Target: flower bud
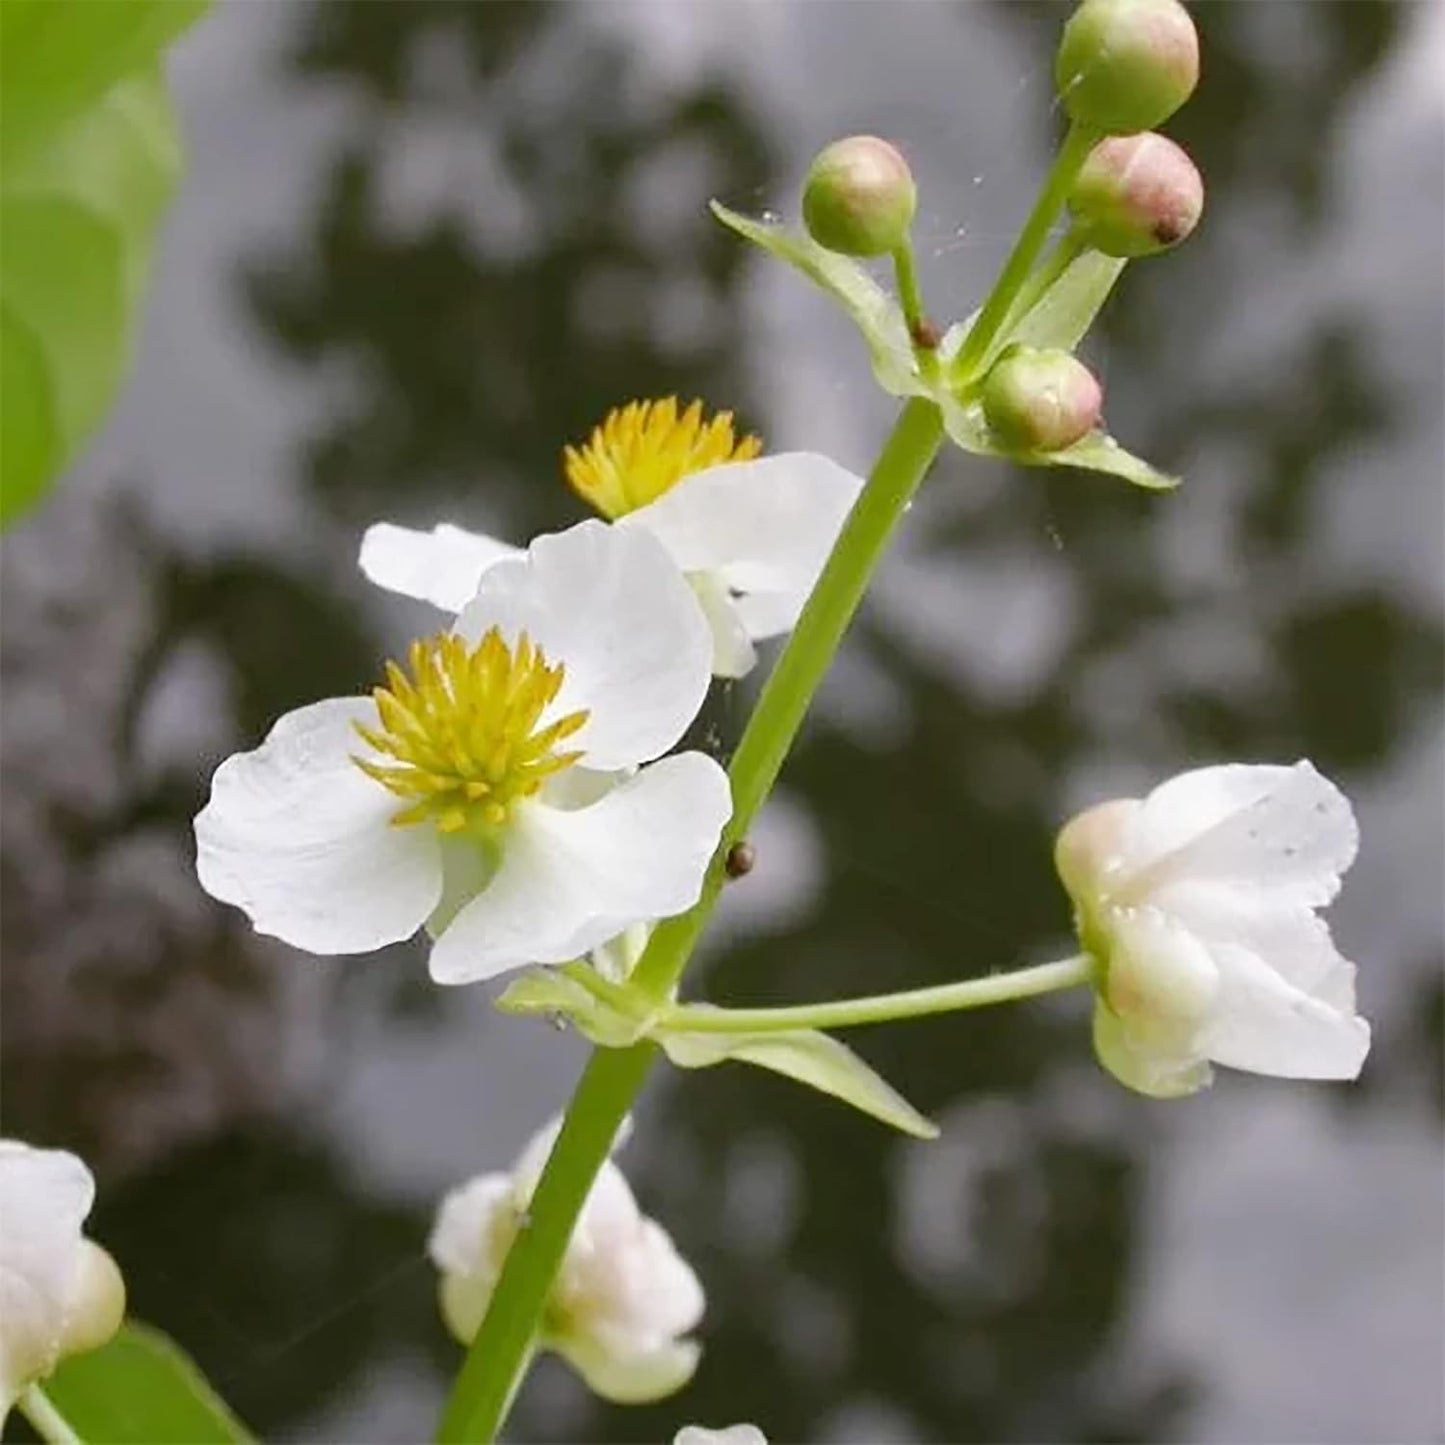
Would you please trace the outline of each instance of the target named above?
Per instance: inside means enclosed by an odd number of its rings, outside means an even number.
[[[1098,423],[1102,406],[1102,388],[1089,369],[1067,352],[1016,345],[1006,350],[991,370],[982,389],[983,412],[991,429],[1006,446],[1029,452],[1059,451],[1087,435]]]
[[[1056,57],[1055,80],[1066,109],[1072,120],[1107,133],[1128,134],[1151,129],[1169,117],[1188,99],[1198,81],[1199,67],[1198,37],[1192,21],[1179,0],[1085,0],[1066,25]]]
[[[1182,148],[1161,134],[1146,132],[1135,136],[1107,138],[1093,149],[1076,180],[1069,201],[1077,237],[1100,252],[1113,257],[1140,257],[1175,246],[1193,232],[1203,210],[1204,188],[1198,169]]]
[[[802,206],[805,224],[813,239],[828,250],[851,256],[868,257],[888,254],[904,243],[916,208],[916,188],[908,163],[895,146],[875,136],[846,137],[825,147],[814,160],[805,182]]]

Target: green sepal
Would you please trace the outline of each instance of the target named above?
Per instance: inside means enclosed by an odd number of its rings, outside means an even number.
[[[109,1342],[98,1349],[66,1359],[39,1388],[53,1410],[66,1422],[77,1440],[89,1445],[243,1445],[253,1438],[185,1353],[161,1331],[128,1321]]]
[[[499,1011],[512,1015],[567,1019],[588,1041],[603,1047],[629,1047],[648,1033],[654,1009],[650,998],[602,978],[584,962],[565,965],[563,970],[539,967],[527,971],[510,983],[494,1004]]]
[[[833,1096],[868,1115],[916,1138],[931,1139],[938,1136],[938,1127],[918,1111],[854,1052],[827,1034],[815,1030],[742,1032],[738,1033],[698,1032],[670,1026],[654,1030],[653,1036],[675,1066],[692,1069],[707,1067],[731,1060],[769,1070]],[[719,1012],[701,1004],[678,1010],[674,1017]]]
[[[874,374],[881,388],[893,396],[930,395],[929,385],[921,378],[906,324],[898,304],[857,261],[822,248],[805,233],[776,222],[745,217],[713,199],[709,206],[720,223],[801,272],[810,280],[834,297],[857,327],[870,352]]]

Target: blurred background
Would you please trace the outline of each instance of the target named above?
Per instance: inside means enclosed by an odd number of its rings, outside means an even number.
[[[1377,1039],[1358,1088],[1223,1077],[1211,1093],[1165,1107],[1128,1095],[1092,1064],[1082,997],[853,1034],[852,1041],[945,1130],[939,1144],[913,1144],[820,1097],[742,1068],[656,1078],[624,1163],[709,1286],[703,1366],[688,1393],[641,1411],[604,1408],[554,1363],[535,1370],[512,1421],[518,1441],[665,1441],[682,1422],[759,1421],[775,1441],[1418,1442],[1442,1438],[1442,546],[1445,8],[1438,4],[1272,2],[1198,5],[1207,79],[1173,127],[1212,187],[1203,229],[1178,255],[1132,267],[1091,344],[1119,437],[1188,481],[1167,499],[1084,474],[1032,474],[945,454],[908,520],[757,834],[759,867],[735,888],[690,987],[713,997],[769,1003],[923,984],[1055,956],[1068,947],[1066,907],[1049,865],[1053,830],[1076,808],[1208,761],[1312,758],[1357,800],[1365,846],[1333,917]],[[1062,6],[755,0],[221,3],[174,53],[173,79],[192,162],[154,274],[149,322],[128,393],[99,444],[2,553],[4,1131],[82,1152],[101,1180],[95,1231],[125,1265],[134,1310],[180,1337],[252,1426],[273,1440],[403,1443],[427,1438],[459,1354],[440,1328],[424,1240],[438,1195],[467,1174],[503,1165],[569,1093],[583,1054],[575,1039],[492,1014],[489,989],[429,987],[420,949],[320,961],[259,938],[195,884],[189,826],[215,764],[297,704],[368,687],[382,660],[436,615],[365,586],[353,559],[366,523],[455,521],[519,540],[580,518],[557,461],[614,403],[674,392],[733,409],[774,448],[818,448],[863,471],[891,419],[855,338],[818,292],[714,226],[705,200],[789,212],[810,154],[839,133],[874,130],[903,144],[920,180],[924,283],[936,316],[961,315],[989,282],[1027,206],[1057,124],[1049,72]],[[722,690],[707,714],[708,743],[725,755],[748,710],[745,692]]]

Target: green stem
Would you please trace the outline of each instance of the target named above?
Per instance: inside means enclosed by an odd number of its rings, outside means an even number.
[[[734,811],[706,876],[699,901],[689,912],[658,924],[631,980],[661,1001],[671,993],[712,910],[725,877],[725,860],[734,842],[744,836],[771,789],[808,706],[833,657],[894,528],[942,444],[942,416],[932,403],[915,397],[906,404],[751,715],[730,768]],[[530,1222],[509,1251],[486,1314],[455,1383],[437,1435],[442,1442],[492,1441],[500,1428],[578,1214],[617,1131],[641,1087],[654,1051],[650,1044],[596,1051],[583,1074],[529,1209]]]
[[[914,336],[924,318],[921,290],[911,241],[906,239],[892,254],[901,307],[910,336]]]
[[[943,435],[941,414],[932,403],[917,397],[908,401],[888,439],[783,652],[766,683],[729,768],[734,811],[706,876],[699,901],[690,911],[658,924],[631,981],[661,999],[675,987],[725,880],[725,861],[733,844],[744,839],[760,807],[770,793],[808,707],[833,658],[893,530],[937,452]]]
[[[1075,121],[1069,129],[1030,214],[1002,270],[954,362],[952,372],[955,385],[962,386],[974,381],[976,372],[1009,317],[1015,301],[1046,242],[1052,226],[1099,134]]]
[[[31,1385],[21,1394],[16,1403],[20,1411],[43,1440],[52,1445],[83,1445],[81,1438],[71,1427],[39,1385]]]
[[[662,1010],[657,1023],[666,1027],[698,1033],[729,1033],[837,1029],[971,1009],[1025,998],[1092,982],[1095,966],[1089,955],[1082,954],[1064,960],[1005,973],[897,993],[778,1008],[736,1008],[705,1005],[674,1005]]]
[[[561,1131],[529,1207],[528,1222],[509,1251],[496,1290],[455,1383],[436,1437],[443,1442],[470,1442],[495,1439],[525,1373],[545,1303],[583,1203],[648,1070],[655,1049],[648,1043],[625,1049],[595,1049],[582,1075]]]

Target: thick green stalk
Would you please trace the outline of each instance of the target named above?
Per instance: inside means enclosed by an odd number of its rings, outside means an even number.
[[[888,439],[783,652],[768,679],[729,768],[734,809],[705,880],[700,901],[688,912],[658,925],[631,979],[639,987],[661,998],[676,985],[726,878],[725,862],[732,845],[745,837],[758,811],[770,793],[808,707],[865,592],[874,569],[896,524],[937,452],[943,435],[941,414],[932,403],[917,397],[907,403]]]
[[[1011,314],[1018,293],[1022,290],[1079,172],[1099,136],[1091,129],[1073,122],[1015,245],[952,366],[952,376],[956,385],[966,385],[975,380],[974,374]]]
[[[748,723],[730,769],[734,811],[706,877],[700,900],[689,912],[657,925],[632,980],[661,999],[673,990],[720,892],[728,850],[745,834],[770,791],[815,692],[827,670],[893,530],[937,452],[943,436],[942,419],[933,403],[914,398],[907,403],[888,439]],[[645,1042],[624,1050],[597,1049],[580,1080],[529,1210],[529,1223],[510,1249],[486,1314],[454,1386],[437,1436],[444,1443],[494,1440],[525,1364],[549,1291],[580,1210],[617,1131],[641,1087],[655,1049]]]
[[[821,1003],[771,1008],[744,1008],[674,1005],[662,1010],[657,1021],[660,1026],[696,1033],[731,1033],[838,1029],[964,1010],[1013,1001],[1092,982],[1096,966],[1088,954],[1081,955],[1029,968],[920,989]]]

